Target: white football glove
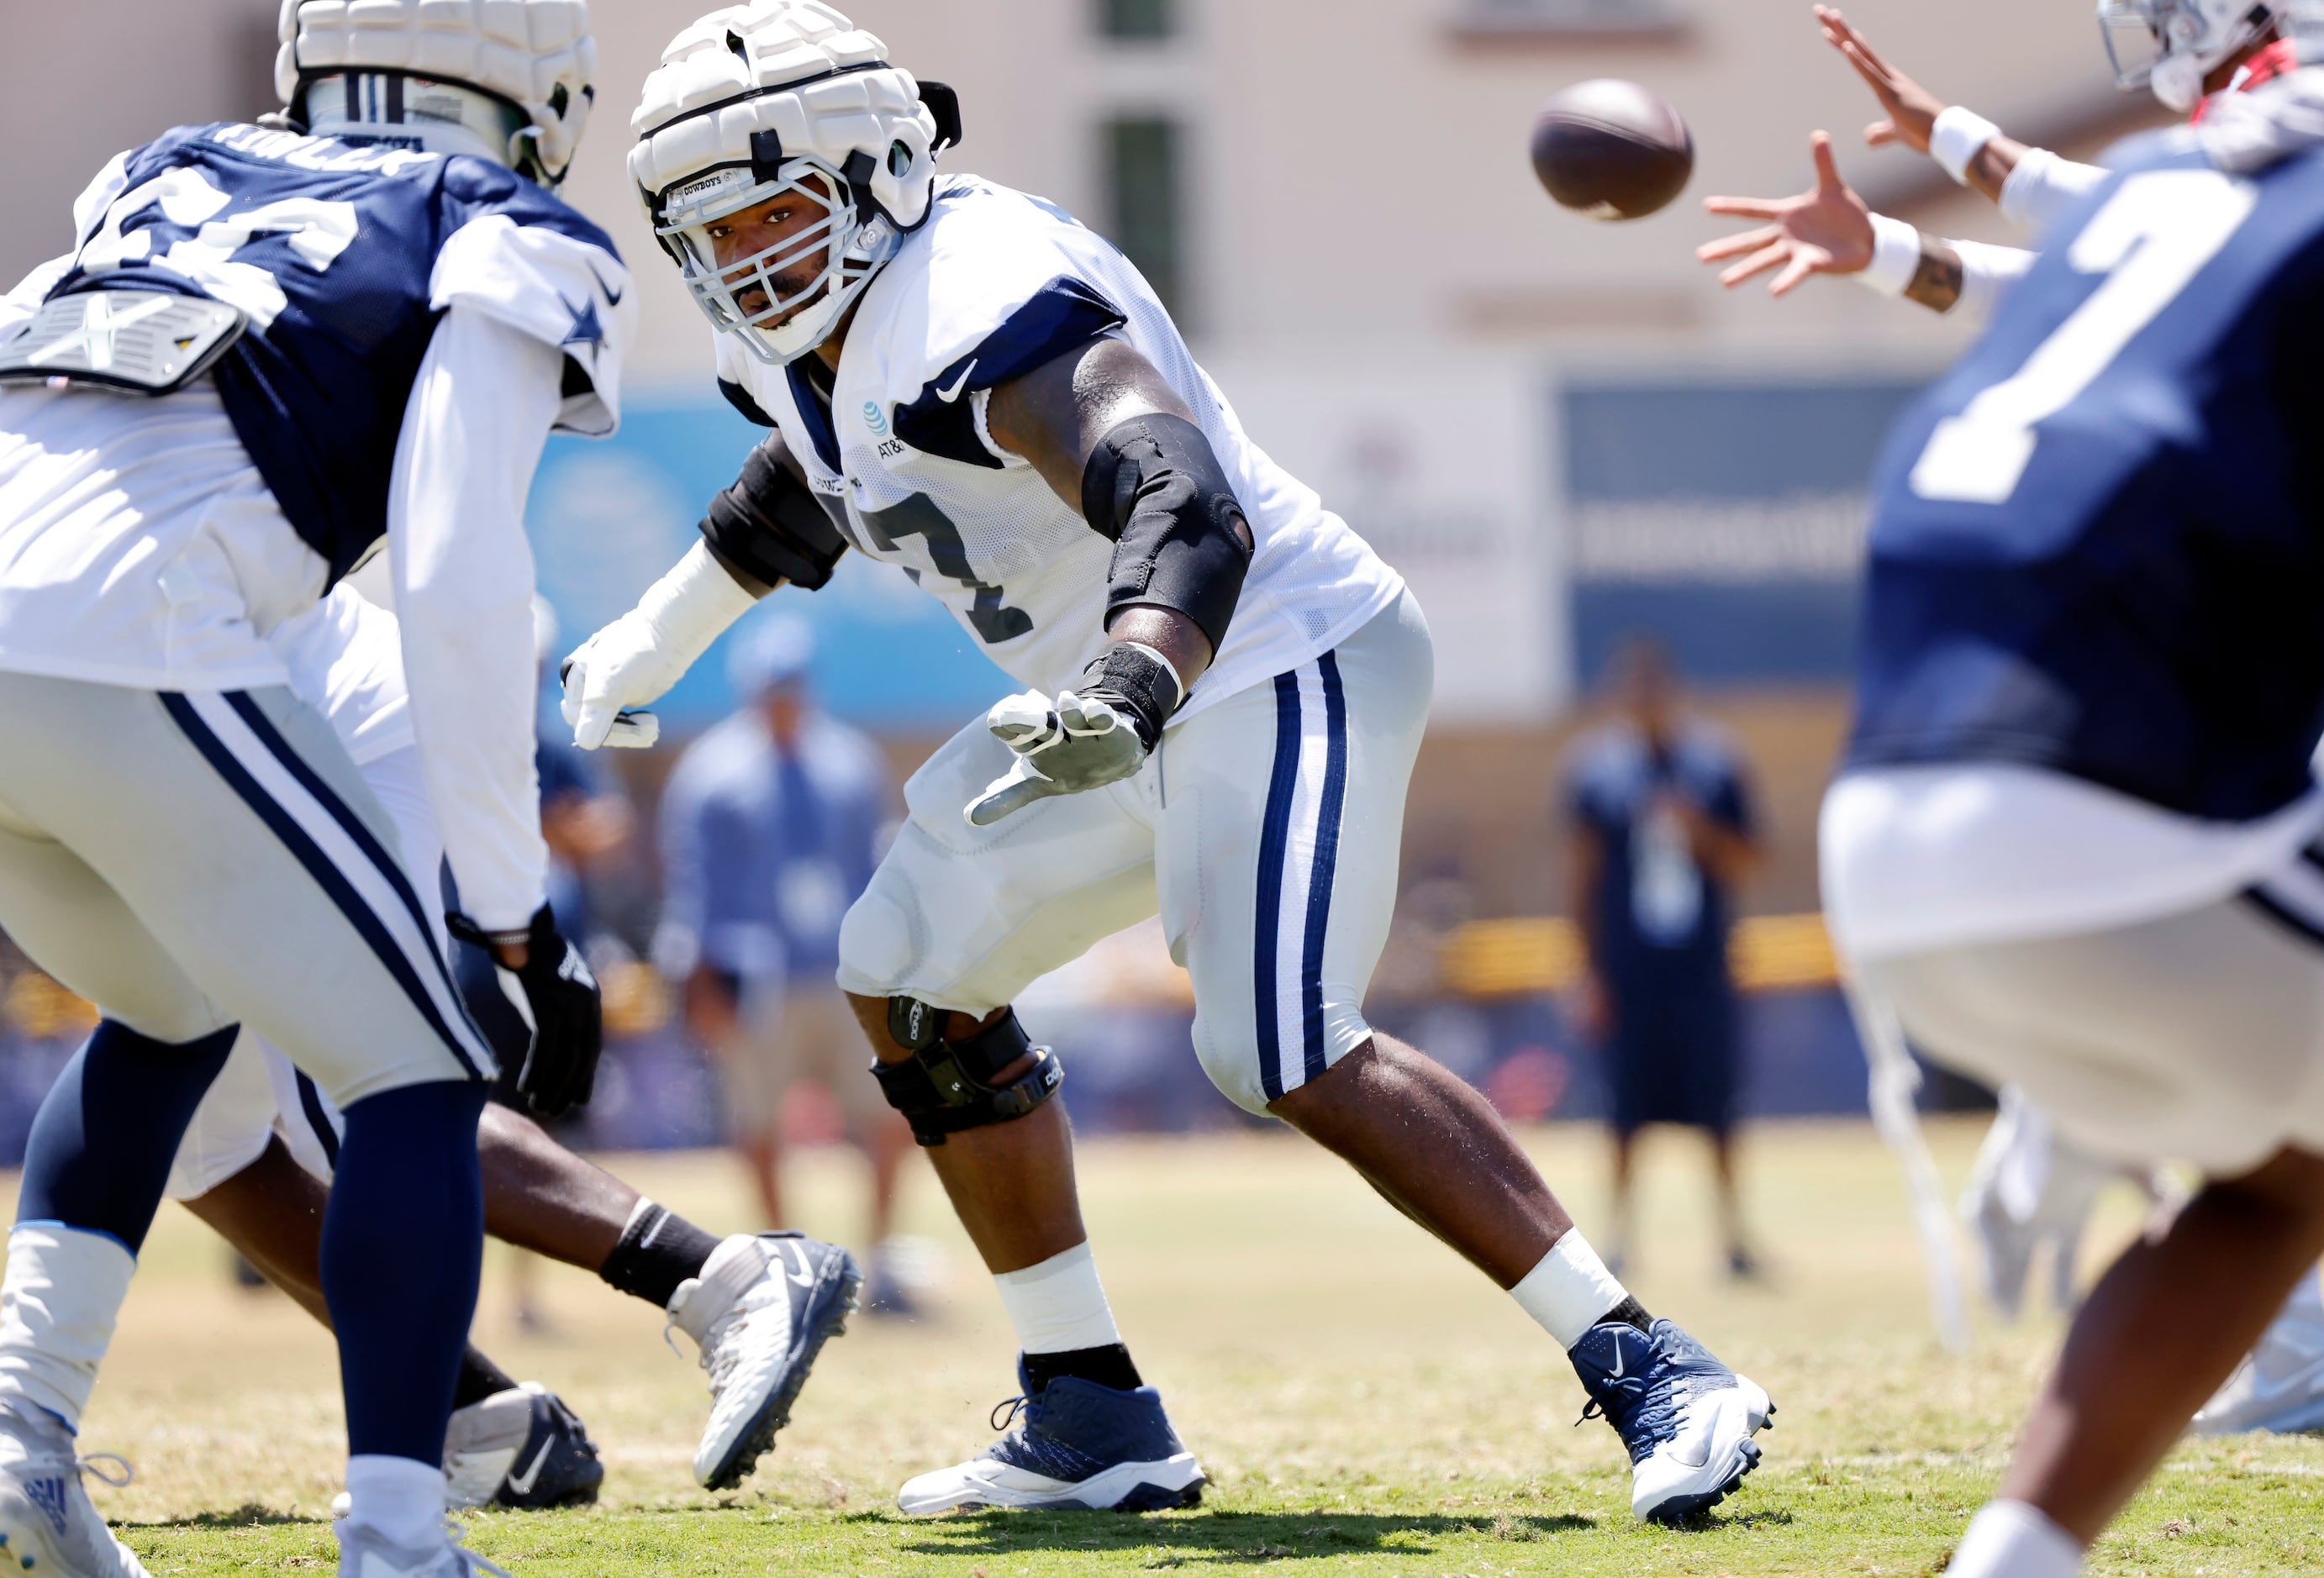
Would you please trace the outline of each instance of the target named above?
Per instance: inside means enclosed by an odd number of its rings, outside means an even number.
[[[575,743],[580,749],[650,748],[659,741],[659,720],[652,712],[637,710],[665,693],[683,674],[685,667],[659,647],[650,625],[633,610],[595,633],[565,660],[560,668],[562,716],[574,731]]]
[[[988,827],[1039,799],[1089,791],[1134,775],[1150,753],[1129,709],[1120,699],[1100,692],[1083,694],[1065,690],[1053,700],[1038,692],[1028,692],[998,702],[988,713],[987,727],[1018,755],[1010,772],[993,782],[965,810],[966,820],[973,826]]]
[[[637,607],[591,636],[560,667],[562,714],[581,749],[650,748],[659,739],[659,720],[642,709],[664,694],[715,640],[757,600],[698,542],[671,572],[648,590]]]

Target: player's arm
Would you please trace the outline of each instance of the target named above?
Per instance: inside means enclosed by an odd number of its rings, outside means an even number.
[[[2014,223],[2041,230],[2104,179],[2106,171],[2015,141],[1965,106],[1949,106],[1893,67],[1836,8],[1820,5],[1814,8],[1827,41],[1846,59],[1880,102],[1885,117],[1868,127],[1866,136],[1870,145],[1901,144],[1934,158],[1957,180],[1997,203]]]
[[[826,584],[848,544],[809,487],[779,433],[770,433],[747,457],[736,482],[715,498],[699,527],[703,537],[670,573],[646,592],[637,607],[593,636],[562,665],[563,713],[580,748],[651,746],[659,727],[643,709],[666,693],[719,636],[758,600],[786,582],[814,591]]]
[[[991,714],[991,728],[1020,755],[1016,767],[968,809],[971,821],[988,825],[1035,799],[1115,782],[1137,770],[1217,651],[1233,616],[1254,547],[1250,529],[1224,470],[1190,409],[1153,365],[1125,341],[1102,337],[991,390],[984,415],[995,445],[1030,463],[1056,495],[1114,546],[1103,616],[1107,645],[1085,672],[1082,688],[1051,698],[1031,693],[1004,701]]]
[[[539,1111],[554,1116],[587,1100],[601,1041],[595,981],[557,928],[546,900],[547,849],[540,829],[534,755],[533,564],[522,521],[532,475],[563,401],[565,359],[558,348],[475,309],[453,307],[439,322],[409,399],[392,475],[388,526],[407,685],[427,792],[464,904],[454,929],[488,950],[528,1005],[535,1034],[517,1082]]]
[[[1924,236],[1913,226],[1871,211],[1839,174],[1828,134],[1818,131],[1812,139],[1817,181],[1808,192],[1785,199],[1760,199],[1713,197],[1704,203],[1710,214],[1764,222],[1759,227],[1704,245],[1697,255],[1705,263],[1728,263],[1720,281],[1729,289],[1773,270],[1770,294],[1780,298],[1817,275],[1854,276],[1882,294],[1902,296],[1941,314],[1964,307],[1973,313],[1988,310],[2031,267],[2036,254],[2014,249]]]

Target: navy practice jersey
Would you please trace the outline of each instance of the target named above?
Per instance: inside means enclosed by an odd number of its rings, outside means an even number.
[[[560,426],[594,436],[613,428],[620,351],[608,335],[628,281],[611,243],[595,225],[530,180],[482,159],[365,146],[226,124],[177,129],[117,160],[84,200],[72,266],[50,294],[110,289],[154,289],[208,297],[243,310],[249,326],[214,372],[219,395],[236,432],[292,527],[340,576],[385,535],[390,477],[407,403],[441,311],[470,305],[566,350],[567,374]]]
[[[2138,142],[2107,180],[2060,222],[2043,257],[1968,358],[1902,419],[1884,454],[1872,538],[1852,766],[2007,760],[2067,774],[2189,816],[2240,821],[2276,811],[2306,791],[2324,713],[2324,151],[2310,150],[2247,179],[2217,171],[2186,133]]]

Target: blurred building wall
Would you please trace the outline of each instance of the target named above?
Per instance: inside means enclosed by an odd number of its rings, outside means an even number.
[[[1599,652],[1633,624],[1662,628],[1761,757],[1784,858],[1754,907],[1810,902],[1812,800],[1840,730],[1865,480],[1883,414],[1955,354],[1970,328],[1829,281],[1773,305],[1756,289],[1723,295],[1691,252],[1725,227],[1698,212],[1704,193],[1782,194],[1805,184],[1807,133],[1826,126],[1868,194],[1945,233],[2001,238],[1997,219],[1907,152],[1861,146],[1872,100],[1818,36],[1804,0],[854,0],[853,12],[912,70],[960,89],[967,138],[949,164],[1047,195],[1129,245],[1178,304],[1197,349],[1259,442],[1317,488],[1415,582],[1440,641],[1438,723],[1414,800],[1414,860],[1460,859],[1495,912],[1554,904],[1554,754]],[[630,369],[631,427],[612,446],[556,445],[532,505],[546,578],[574,638],[620,610],[689,537],[703,500],[752,440],[710,390],[709,334],[656,252],[623,176],[628,110],[664,41],[701,11],[695,0],[597,0],[602,93],[567,195],[612,232],[637,274],[644,329]],[[11,279],[69,243],[69,202],[109,154],[181,121],[249,115],[269,106],[274,0],[0,0],[0,130],[14,155],[0,170],[0,271]],[[2112,89],[2084,0],[1860,0],[1849,13],[1906,70],[2010,126],[2083,153],[2136,118]],[[1634,78],[1669,96],[1695,128],[1701,165],[1689,197],[1650,221],[1600,226],[1555,209],[1535,185],[1526,154],[1531,115],[1554,89],[1596,75]],[[912,740],[937,739],[1002,683],[961,634],[890,572],[862,564],[813,603],[847,709]],[[725,700],[715,658],[673,702],[675,721],[708,718]]]

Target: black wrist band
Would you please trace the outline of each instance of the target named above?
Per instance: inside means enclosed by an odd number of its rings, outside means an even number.
[[[1087,688],[1120,698],[1130,713],[1143,744],[1150,750],[1157,743],[1166,724],[1184,701],[1185,689],[1175,669],[1155,653],[1138,644],[1120,644],[1106,650],[1084,671]]]

